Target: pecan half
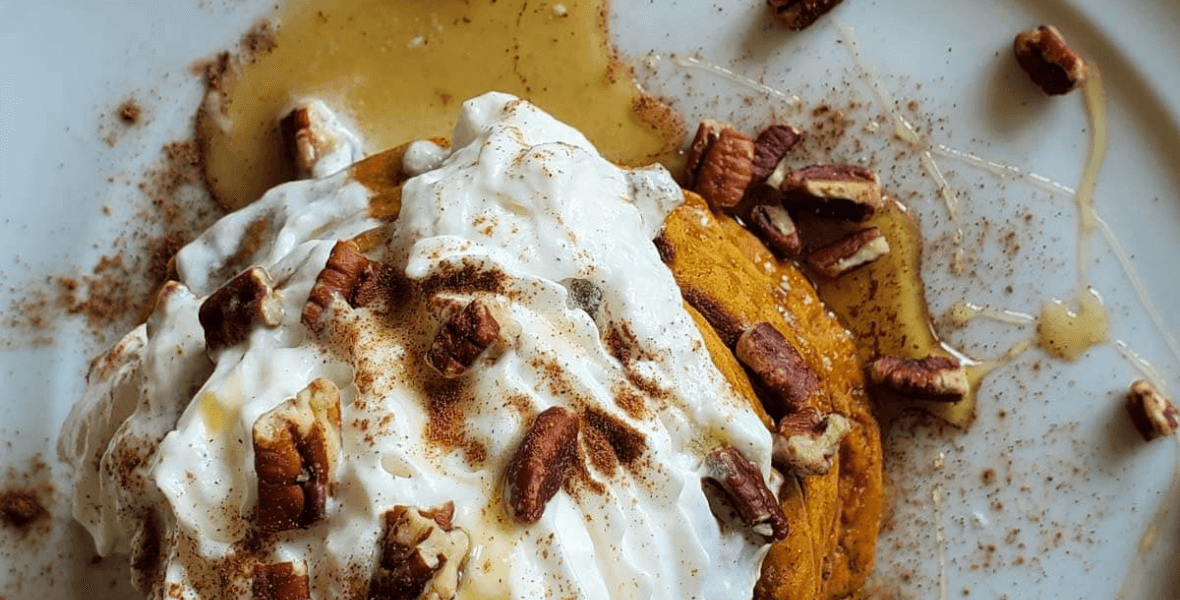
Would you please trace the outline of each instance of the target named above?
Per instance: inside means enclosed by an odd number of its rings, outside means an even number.
[[[258,477],[258,504],[256,519],[259,529],[266,534],[297,528],[308,528],[326,514],[326,502],[340,449],[341,415],[339,389],[327,379],[316,379],[294,397],[287,400],[258,418],[252,428],[255,470]]]
[[[524,436],[509,465],[505,476],[506,490],[505,498],[509,512],[518,521],[525,524],[537,522],[543,514],[546,505],[563,485],[567,468],[575,457],[580,423],[576,414],[566,408],[554,406],[539,414]]]
[[[352,143],[330,109],[322,101],[309,101],[297,106],[279,121],[279,131],[288,154],[300,178],[321,177],[328,175],[353,161]],[[334,154],[341,159],[336,161]]]
[[[785,539],[789,533],[789,525],[785,515],[758,469],[743,456],[737,449],[730,447],[720,447],[711,451],[705,456],[704,463],[706,478],[716,482],[724,490],[741,517],[756,533],[775,540]]]
[[[783,27],[793,30],[802,30],[810,25],[841,2],[843,0],[767,0],[767,4],[775,21]]]
[[[773,458],[775,466],[785,471],[790,471],[803,476],[825,475],[829,472],[842,441],[850,430],[851,424],[847,418],[837,413],[822,414],[816,409],[808,407],[785,417],[779,422],[778,429],[774,437]]]
[[[693,190],[700,194],[714,209],[732,208],[740,202],[753,176],[754,141],[730,127],[722,130],[713,144],[708,147],[693,186]]]
[[[866,168],[854,165],[813,165],[784,174],[778,187],[784,198],[784,205],[790,208],[796,207],[812,211],[822,216],[859,222],[863,222],[873,216],[883,205],[883,193],[877,174]],[[767,181],[773,184],[775,177]]]
[[[740,362],[748,368],[762,385],[778,402],[778,406],[767,407],[770,414],[781,415],[792,413],[808,405],[813,397],[822,393],[818,377],[784,336],[768,322],[761,322],[743,332],[736,345],[735,353]]]
[[[334,297],[339,297],[345,301],[351,303],[358,285],[367,275],[370,269],[370,261],[360,252],[356,243],[350,240],[341,240],[335,244],[324,267],[318,275],[310,291],[302,312],[302,322],[310,329],[316,332],[322,330],[324,316]]]
[[[1088,68],[1082,58],[1067,45],[1060,32],[1053,26],[1040,26],[1040,27],[1023,31],[1016,36],[1014,42],[1014,51],[1017,61],[1033,82],[1049,95],[1058,95],[1067,93],[1079,87],[1088,76]]]
[[[762,181],[767,179],[787,154],[804,138],[804,134],[795,128],[788,125],[775,124],[766,128],[759,133],[755,140],[755,148],[753,162],[753,181]]]
[[[807,258],[808,264],[819,273],[831,278],[836,278],[852,270],[870,263],[889,253],[890,248],[887,240],[877,227],[870,227],[857,231],[812,252]]]
[[[212,293],[199,307],[198,319],[204,331],[206,348],[210,351],[216,351],[245,341],[255,326],[259,324],[272,328],[281,324],[284,314],[281,298],[273,289],[273,283],[268,273],[260,267],[251,267],[235,277]]]
[[[798,231],[788,212],[782,206],[775,204],[761,204],[756,206],[751,210],[749,220],[751,230],[769,247],[781,256],[792,257],[798,255],[802,249],[802,242]]]
[[[1149,382],[1139,379],[1132,384],[1126,397],[1126,407],[1134,426],[1146,441],[1173,434],[1180,425],[1180,412],[1172,402],[1164,396]]]
[[[399,505],[384,514],[384,532],[380,541],[378,570],[371,581],[368,598],[372,600],[416,600],[420,598],[447,600],[455,597],[459,584],[460,570],[470,546],[470,539],[464,531],[452,527],[450,519],[454,511],[453,502],[433,509],[421,509]]]
[[[881,356],[869,364],[869,378],[872,383],[882,386],[909,398],[943,402],[957,402],[963,398],[971,391],[965,370],[955,358],[931,355],[921,359],[908,359],[892,356]]]
[[[309,579],[305,563],[301,562],[286,562],[267,565],[256,565],[253,570],[254,578],[252,589],[254,600],[311,600]]]
[[[426,357],[429,364],[445,377],[455,377],[466,373],[484,351],[498,339],[500,326],[482,300],[476,299],[467,304],[463,309],[457,311],[445,322],[436,335]]]

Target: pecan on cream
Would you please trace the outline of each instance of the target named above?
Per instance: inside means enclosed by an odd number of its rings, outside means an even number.
[[[775,467],[804,476],[824,475],[828,473],[834,461],[842,441],[850,430],[851,424],[847,418],[838,413],[822,414],[816,409],[808,407],[780,419],[774,438],[773,457]]]
[[[720,133],[715,142],[709,146],[702,161],[692,189],[707,201],[715,210],[732,208],[739,204],[753,178],[754,141],[732,128],[724,128]]]
[[[869,227],[854,232],[832,243],[815,250],[808,255],[807,262],[816,271],[830,278],[837,278],[848,272],[872,262],[888,254],[890,248],[887,240],[877,227]]]
[[[1180,425],[1180,412],[1172,402],[1158,391],[1151,383],[1144,380],[1138,380],[1131,385],[1125,399],[1125,404],[1133,425],[1146,441],[1173,434]]]
[[[843,0],[767,0],[767,5],[774,20],[783,27],[793,30],[802,30],[810,25],[841,2]]]
[[[705,478],[716,482],[725,492],[730,501],[743,519],[755,533],[774,540],[784,540],[789,533],[789,525],[785,514],[757,468],[736,449],[732,447],[719,447],[709,452],[704,459]]]
[[[326,503],[341,448],[341,413],[339,389],[327,379],[316,379],[294,397],[285,401],[258,418],[252,429],[255,468],[258,478],[258,505],[255,519],[260,532],[267,534],[298,528],[307,528],[326,515]]]
[[[505,499],[509,513],[519,522],[526,524],[533,523],[540,519],[547,504],[563,485],[567,469],[576,456],[578,434],[580,427],[579,417],[570,410],[555,405],[539,414],[526,432],[509,465],[505,477],[506,492]]]
[[[208,296],[198,309],[198,319],[204,331],[206,347],[211,353],[240,343],[246,340],[257,324],[272,328],[281,324],[284,314],[281,299],[274,290],[271,278],[263,268],[255,266],[248,269],[235,277]]]
[[[317,168],[325,157],[351,142],[341,134],[341,129],[332,125],[334,117],[323,103],[318,101],[312,101],[297,105],[279,121],[279,132],[299,178],[309,178],[328,174]]]
[[[1067,45],[1060,32],[1054,26],[1041,26],[1037,28],[1022,31],[1014,38],[1014,52],[1018,63],[1033,82],[1049,95],[1058,95],[1065,94],[1079,87],[1087,78],[1089,69],[1081,57]]]
[[[427,362],[445,377],[456,377],[465,374],[484,351],[498,340],[500,329],[499,324],[485,304],[477,298],[451,315],[438,331],[426,355]]]
[[[379,562],[367,596],[371,600],[450,600],[456,596],[460,583],[462,567],[470,546],[470,539],[464,531],[453,527],[451,521],[455,506],[449,502],[443,506],[427,510],[399,505],[384,514],[384,531],[379,543]]]
[[[287,562],[265,565],[256,565],[253,570],[254,578],[252,588],[254,600],[311,600],[310,585],[306,564],[301,562]]]
[[[317,276],[302,311],[302,323],[313,331],[318,332],[323,328],[325,315],[334,298],[338,297],[351,304],[356,290],[361,281],[367,277],[371,267],[370,262],[360,251],[356,243],[350,240],[340,240],[334,245],[324,267]]]
[[[877,174],[870,170],[856,165],[814,165],[788,172],[777,171],[768,178],[767,183],[776,186],[783,195],[783,205],[790,209],[798,208],[808,210],[825,217],[862,222],[872,217],[884,204],[883,192]]]
[[[783,415],[792,413],[811,403],[812,398],[823,393],[818,377],[784,336],[768,322],[760,322],[740,334],[735,349],[735,354],[741,363],[753,373],[755,377],[779,404],[766,409],[773,415]]]
[[[956,402],[964,398],[969,392],[970,388],[966,373],[958,360],[948,357],[931,355],[921,359],[908,359],[892,356],[882,356],[871,362],[868,369],[870,382],[912,399],[946,402]]]

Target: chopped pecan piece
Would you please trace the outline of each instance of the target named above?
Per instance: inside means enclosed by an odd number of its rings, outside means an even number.
[[[878,176],[868,169],[854,165],[814,165],[786,173],[778,186],[784,197],[784,204],[789,208],[797,207],[812,211],[822,216],[860,222],[871,218],[883,204],[883,195]],[[773,175],[767,183],[776,183]]]
[[[1080,86],[1088,76],[1088,68],[1082,58],[1067,45],[1060,32],[1053,26],[1041,26],[1035,29],[1026,30],[1019,33],[1014,39],[1014,53],[1019,64],[1026,72],[1032,81],[1046,93],[1052,95],[1066,94]]]
[[[722,130],[729,128],[727,124],[718,121],[706,120],[700,123],[686,154],[686,164],[685,181],[687,189],[695,189],[698,176],[709,148],[717,141]]]
[[[971,391],[965,370],[955,358],[931,355],[921,359],[908,359],[892,356],[881,356],[869,364],[869,377],[872,383],[882,386],[909,398],[943,402],[957,402],[963,398]]]
[[[306,566],[303,562],[284,562],[270,565],[256,565],[254,569],[253,596],[254,600],[310,600],[311,596],[310,591],[309,579]]]
[[[759,204],[752,209],[750,215],[750,228],[764,243],[781,256],[791,257],[799,254],[802,249],[802,242],[798,231],[788,212],[782,206],[775,204]]]
[[[198,318],[204,331],[206,347],[209,351],[216,351],[245,341],[257,323],[272,328],[281,324],[284,314],[281,298],[273,289],[273,283],[268,273],[260,267],[251,267],[235,277],[211,294],[199,307]]]
[[[322,329],[324,316],[334,297],[338,296],[350,304],[353,300],[355,291],[362,280],[367,278],[371,267],[370,262],[360,251],[355,242],[348,240],[341,240],[335,244],[324,267],[318,275],[302,311],[302,322],[310,329],[317,332]]]
[[[323,177],[353,162],[355,140],[350,138],[329,108],[322,101],[311,101],[295,106],[279,123],[279,130],[288,153],[300,178]]]
[[[476,299],[467,304],[464,308],[452,314],[439,330],[427,354],[427,362],[445,377],[455,377],[464,374],[475,362],[482,353],[498,339],[500,329],[499,324],[482,301]]]
[[[810,25],[841,2],[843,0],[767,0],[767,4],[775,21],[785,28],[793,30],[802,30]]]
[[[774,440],[773,457],[775,465],[785,471],[790,471],[803,476],[823,475],[828,473],[843,439],[850,430],[850,423],[846,417],[837,413],[821,414],[817,409],[808,407],[787,416],[780,420]]]
[[[785,539],[789,532],[789,525],[785,515],[758,469],[736,449],[731,447],[720,447],[709,452],[704,459],[705,477],[719,484],[725,492],[742,518],[756,533],[775,540]]]
[[[1172,402],[1164,396],[1149,382],[1139,379],[1132,384],[1126,397],[1126,407],[1134,426],[1146,441],[1173,434],[1180,425],[1180,412]]]
[[[380,542],[379,567],[371,582],[368,596],[369,600],[416,600],[420,598],[447,600],[455,597],[458,589],[461,566],[468,552],[470,541],[466,533],[451,526],[450,518],[454,510],[453,502],[440,507],[426,510],[399,505],[384,514],[385,529]]]
[[[563,485],[567,468],[575,457],[580,421],[572,411],[555,405],[538,415],[524,436],[507,469],[505,481],[507,487],[505,498],[509,512],[517,521],[527,524],[536,522],[542,516],[546,505]]]
[[[693,186],[693,190],[700,194],[714,209],[732,208],[740,202],[753,176],[754,141],[730,127],[722,130],[713,144],[708,147]]]
[[[852,270],[870,263],[887,254],[890,248],[887,240],[877,227],[870,227],[857,231],[812,252],[807,258],[808,264],[819,273],[831,278],[836,278]]]
[[[735,353],[740,362],[747,367],[778,402],[778,406],[766,407],[771,414],[783,415],[792,413],[808,405],[813,397],[822,392],[818,377],[784,336],[768,322],[760,322],[744,332],[736,343]]]
[[[762,181],[768,178],[787,154],[804,138],[804,134],[793,127],[786,125],[776,124],[768,127],[758,134],[755,140],[755,150],[753,162],[753,181]]]
[[[297,528],[308,528],[326,514],[326,502],[340,449],[341,415],[339,389],[327,379],[316,379],[298,394],[258,418],[252,429],[255,468],[258,478],[258,505],[256,519],[259,529],[266,534]]]

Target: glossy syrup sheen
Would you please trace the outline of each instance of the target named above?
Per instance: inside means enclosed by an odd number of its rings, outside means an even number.
[[[341,0],[328,4],[294,0],[284,4],[277,15],[272,48],[243,59],[225,84],[225,96],[231,99],[216,119],[202,119],[207,179],[222,204],[236,208],[260,196],[266,189],[292,176],[276,126],[277,119],[297,100],[312,96],[326,101],[362,132],[369,154],[415,139],[448,135],[463,100],[494,89],[523,97],[583,132],[608,159],[630,166],[669,158],[680,142],[682,127],[661,104],[641,95],[628,69],[616,59],[606,33],[607,6],[605,0],[565,0],[559,3],[530,0]]]

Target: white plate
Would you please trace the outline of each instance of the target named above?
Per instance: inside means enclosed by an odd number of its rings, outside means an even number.
[[[752,128],[774,116],[809,127],[811,108],[826,102],[845,109],[864,148],[836,147],[846,160],[867,159],[892,189],[906,195],[932,241],[923,267],[936,317],[958,299],[1036,315],[1043,299],[1068,296],[1078,282],[1078,211],[1071,197],[1028,175],[1076,188],[1089,151],[1091,125],[1081,93],[1050,100],[1031,87],[1010,56],[1014,32],[1039,23],[1054,23],[1102,70],[1108,91],[1110,137],[1095,204],[1147,293],[1165,311],[1155,323],[1103,234],[1090,235],[1089,280],[1108,305],[1113,337],[1155,366],[1173,391],[1180,362],[1163,332],[1180,333],[1180,315],[1167,309],[1180,292],[1173,259],[1180,251],[1180,181],[1170,157],[1180,156],[1180,7],[1166,0],[1107,3],[1097,0],[876,2],[849,0],[810,30],[793,34],[770,27],[762,4],[618,1],[614,9],[614,35],[650,90],[670,96],[689,119],[718,116]],[[1121,409],[1121,392],[1141,373],[1112,343],[1093,348],[1074,364],[1056,360],[1034,347],[995,372],[985,383],[976,424],[963,433],[908,417],[893,424],[887,442],[893,514],[881,540],[875,584],[902,597],[1112,598],[1138,563],[1127,598],[1172,598],[1180,587],[1180,520],[1154,520],[1159,505],[1176,503],[1168,494],[1180,447],[1168,440],[1142,444]],[[0,267],[3,320],[24,316],[6,308],[44,285],[45,274],[89,271],[144,201],[134,186],[163,143],[184,136],[201,89],[190,64],[230,44],[271,6],[262,0],[145,2],[135,0],[0,2],[0,243],[10,257]],[[57,428],[82,388],[86,361],[97,351],[77,318],[55,325],[52,344],[28,345],[27,330],[9,328],[3,355],[7,370],[0,405],[0,465],[24,471],[35,455],[52,461]],[[126,597],[125,563],[109,559],[92,566],[90,543],[59,506],[50,533],[25,539],[0,529],[0,597]],[[888,134],[898,115],[918,125],[923,142],[962,204],[963,251],[975,257],[964,276],[951,275],[954,225],[918,152]],[[946,337],[974,358],[995,358],[1035,328],[978,320]],[[128,95],[140,100],[149,118],[146,124],[122,131],[112,111]],[[1012,167],[1025,174],[1005,178],[953,153],[959,152]],[[1138,549],[1148,523],[1157,525],[1156,544],[1137,563]]]

